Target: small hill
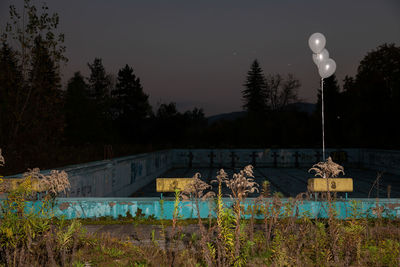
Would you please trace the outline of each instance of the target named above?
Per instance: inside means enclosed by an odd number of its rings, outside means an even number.
[[[209,117],[207,117],[208,123],[209,125],[218,121],[224,120],[231,121],[235,120],[242,117],[246,116],[247,112],[245,111],[238,111],[236,112],[226,113],[214,115]]]
[[[225,120],[229,121],[233,121],[239,118],[245,117],[247,113],[246,111],[237,111],[235,112],[219,114],[207,117],[208,123],[209,125],[218,121]],[[301,102],[297,102],[297,103],[290,104],[288,107],[289,110],[296,110],[300,112],[304,112],[308,114],[312,114],[315,110],[316,108],[316,104],[312,103]]]

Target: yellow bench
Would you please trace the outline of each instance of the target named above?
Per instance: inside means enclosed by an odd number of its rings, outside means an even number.
[[[19,184],[23,182],[25,180],[21,178],[9,178],[5,179],[3,178],[1,183],[0,184],[0,192],[6,193],[4,192],[9,192],[18,188]],[[38,192],[45,191],[46,189],[42,187],[37,179],[31,179],[32,187],[32,191]]]
[[[186,185],[190,183],[193,179],[194,178],[157,178],[156,181],[156,191],[159,192],[175,192],[175,188],[181,191],[183,191]]]
[[[353,179],[351,178],[310,178],[312,179],[308,179],[308,189],[313,192],[329,192],[327,191],[334,192],[353,192]]]

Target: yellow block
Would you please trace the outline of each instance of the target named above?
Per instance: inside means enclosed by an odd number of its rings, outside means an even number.
[[[308,187],[310,191],[317,192],[327,192],[328,190],[328,185],[329,187],[329,191],[334,192],[352,192],[353,190],[353,179],[351,178],[312,178],[308,180]]]
[[[3,179],[3,181],[0,185],[0,192],[9,192],[18,188],[19,184],[23,182],[25,180],[21,178],[10,178],[8,179]],[[39,192],[44,191],[47,189],[41,187],[39,180],[35,179],[33,179],[31,180],[32,186],[32,191]]]
[[[184,190],[185,186],[193,180],[193,178],[157,178],[156,181],[156,191],[159,192],[174,192],[176,188],[180,190],[180,191]]]

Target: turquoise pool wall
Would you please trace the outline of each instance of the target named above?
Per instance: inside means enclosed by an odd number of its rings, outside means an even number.
[[[120,216],[125,217],[128,212],[134,216],[139,209],[146,217],[153,216],[157,219],[172,219],[174,204],[174,200],[164,200],[162,201],[158,198],[58,198],[55,210],[57,216],[64,215],[67,219],[80,218],[98,218],[108,216],[116,219]],[[400,199],[347,199],[349,200],[337,201],[332,202],[332,207],[336,212],[338,218],[342,219],[346,219],[354,216],[375,218],[379,215],[386,218],[400,218]],[[315,201],[305,200],[301,202],[295,207],[285,210],[285,204],[291,203],[292,199],[283,198],[282,200],[281,216],[291,210],[290,216],[307,216],[311,218],[328,218],[329,203],[325,201]],[[179,203],[179,215],[181,219],[197,218],[197,209],[192,201],[183,201]],[[214,209],[215,202],[205,201],[200,201],[200,214],[202,218],[207,218],[210,214],[215,218],[215,213],[209,211]],[[243,204],[245,211],[250,206],[255,204],[255,199],[247,199]],[[35,202],[29,202],[28,206],[38,209],[41,204],[40,200]],[[228,198],[224,198],[224,204],[228,207],[232,205],[232,200]],[[258,205],[266,204],[268,206],[272,204],[272,199],[266,199]],[[261,214],[256,218],[262,218]],[[244,217],[250,218],[248,214]]]

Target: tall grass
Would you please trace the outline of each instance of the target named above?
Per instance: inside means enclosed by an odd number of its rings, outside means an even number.
[[[347,220],[339,219],[335,206],[335,196],[329,192],[323,197],[328,200],[326,208],[328,218],[324,219],[312,216],[310,212],[299,212],[299,205],[310,196],[306,193],[283,202],[279,194],[270,192],[268,180],[263,183],[260,196],[251,203],[244,210],[244,203],[248,193],[258,190],[258,186],[252,178],[252,167],[248,166],[229,179],[223,169],[217,173],[217,179],[213,182],[217,183],[215,213],[217,217],[208,228],[213,231],[204,231],[203,221],[199,216],[198,221],[201,237],[199,243],[193,242],[188,244],[187,249],[202,252],[193,254],[191,258],[197,263],[209,266],[354,266],[400,266],[400,223],[398,219],[387,220],[383,218],[378,207],[376,219],[368,219],[360,213],[357,201],[351,203],[352,211]],[[343,168],[328,159],[325,165],[321,163],[313,166],[314,170],[320,170],[321,177],[336,177],[339,172],[343,172]],[[222,186],[228,187],[233,202],[233,206],[228,206],[222,202]],[[199,181],[199,177],[198,173],[193,179],[198,183],[202,183],[202,194],[211,188],[203,181]],[[202,198],[192,190],[188,190],[195,196],[196,210],[200,211],[198,201]]]
[[[63,174],[52,173],[49,177],[42,177],[38,170],[28,171],[17,188],[10,191],[6,199],[1,202],[0,243],[0,266],[216,266],[220,267],[227,266],[400,266],[400,223],[398,218],[388,219],[383,218],[381,208],[377,201],[376,218],[368,219],[360,213],[359,202],[352,201],[350,215],[346,220],[339,219],[334,207],[335,195],[328,195],[327,219],[316,218],[308,211],[300,212],[299,206],[309,196],[305,194],[284,201],[277,192],[271,192],[268,181],[262,182],[260,196],[244,207],[248,193],[258,191],[260,186],[253,181],[253,168],[248,166],[230,178],[223,169],[217,173],[215,194],[211,186],[201,179],[200,173],[195,175],[191,184],[182,191],[176,191],[172,221],[167,222],[162,218],[160,235],[153,228],[149,236],[150,242],[133,245],[132,240],[123,240],[107,235],[90,235],[83,232],[84,228],[79,220],[68,221],[54,216],[53,207],[58,193],[68,189],[67,177]],[[196,215],[197,226],[188,231],[188,227],[180,215],[181,205],[193,205]],[[40,179],[42,187],[48,189],[41,196],[40,206],[34,210],[26,203],[37,196],[32,184],[32,179]],[[202,201],[212,202],[210,213],[216,214],[216,219],[204,219],[204,215],[200,214]],[[232,204],[222,202],[224,186],[228,189]],[[4,164],[4,160],[0,154],[0,164]],[[53,185],[49,186],[49,181],[53,181]]]
[[[8,197],[0,202],[0,266],[65,266],[71,264],[78,248],[82,243],[84,239],[81,224],[78,220],[67,221],[62,218],[55,218],[53,209],[55,202],[55,197],[61,192],[69,189],[69,183],[67,175],[65,172],[52,171],[49,176],[45,176],[39,173],[38,169],[30,170],[22,176],[23,178],[16,188],[9,190]],[[45,190],[36,206],[29,206],[28,201],[36,199],[42,190]],[[1,164],[4,164],[4,160],[0,153]],[[38,186],[33,186],[33,181],[37,182]],[[2,184],[6,181],[0,181]]]

